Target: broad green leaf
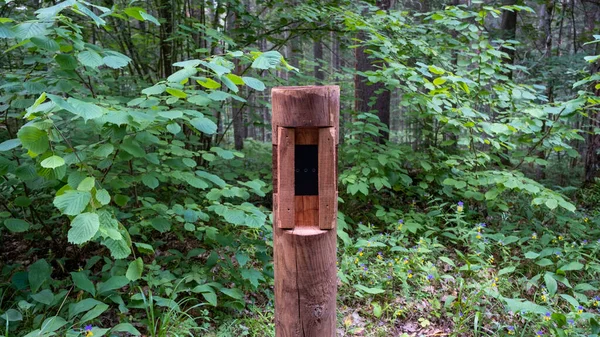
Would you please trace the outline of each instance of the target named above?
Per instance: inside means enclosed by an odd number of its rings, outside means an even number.
[[[563,271],[575,271],[580,270],[584,268],[584,265],[576,261],[572,261],[558,268],[559,269]]]
[[[110,306],[104,303],[100,303],[90,310],[79,319],[79,322],[83,323],[92,320],[96,318],[106,311],[109,307]]]
[[[97,291],[99,295],[105,294],[113,290],[119,289],[129,284],[129,279],[125,276],[113,276],[105,282],[103,283],[99,283],[97,286]]]
[[[3,152],[11,150],[21,145],[21,141],[17,138],[16,139],[12,139],[4,141],[5,142],[0,143],[0,152]]]
[[[102,244],[109,248],[111,255],[114,259],[125,259],[131,254],[131,250],[126,240],[125,239],[115,240],[110,238],[103,241]]]
[[[265,84],[261,81],[257,79],[250,77],[242,77],[243,80],[245,84],[249,87],[258,91],[262,91],[266,88]]]
[[[174,122],[173,123],[169,123],[166,127],[167,131],[168,131],[174,135],[177,135],[180,131],[181,133],[181,128],[179,124]]]
[[[548,273],[545,273],[544,276],[544,281],[548,290],[550,296],[554,296],[556,294],[558,287],[558,285],[552,274]]]
[[[23,317],[21,313],[15,309],[9,309],[1,315],[0,314],[0,318],[8,322],[11,322],[22,321]]]
[[[214,134],[217,130],[217,125],[211,120],[205,117],[198,117],[191,120],[190,119],[190,124],[199,131],[204,133],[210,135]]]
[[[56,331],[62,327],[67,324],[67,321],[63,318],[59,316],[53,316],[46,319],[45,319],[40,328],[40,329],[42,333],[40,336],[46,336],[47,333]]]
[[[195,81],[202,86],[208,89],[217,89],[221,87],[221,84],[210,78],[206,78],[203,80],[199,79]]]
[[[238,300],[243,300],[244,298],[244,293],[238,289],[236,288],[231,289],[227,288],[221,288],[220,291],[228,296]]]
[[[41,37],[47,35],[49,32],[48,28],[49,24],[48,23],[36,22],[28,21],[30,22],[25,22],[18,25],[13,29],[14,34],[17,39],[22,40],[29,39],[35,37]]]
[[[95,178],[93,177],[85,177],[78,185],[77,190],[80,191],[91,191],[95,186]]]
[[[154,249],[151,245],[144,243],[140,243],[136,242],[135,245],[138,249],[140,253],[149,255],[153,255],[155,253]]]
[[[166,89],[166,85],[162,84],[157,84],[153,86],[142,90],[142,93],[146,95],[158,95],[163,93]]]
[[[158,187],[159,186],[159,182],[157,178],[150,174],[145,174],[143,175],[142,176],[142,180],[143,184],[152,189],[154,189]]]
[[[172,65],[176,67],[189,68],[196,67],[200,65],[201,63],[201,61],[196,59],[191,59],[193,60],[189,60],[177,62]]]
[[[109,67],[115,69],[119,69],[124,67],[127,66],[131,59],[123,55],[122,56],[110,55],[109,56],[105,56],[103,59],[103,63]]]
[[[263,273],[255,269],[241,269],[241,275],[243,279],[250,281],[251,284],[257,289],[259,285],[259,281],[265,281],[265,279]]]
[[[60,45],[53,39],[45,36],[41,36],[39,37],[33,37],[29,40],[38,47],[47,50],[51,52],[56,52],[60,50]]]
[[[69,319],[71,319],[76,316],[84,312],[86,312],[93,308],[99,304],[103,303],[99,301],[92,298],[87,298],[75,303],[73,303],[69,305],[68,315]]]
[[[29,228],[30,226],[28,222],[21,219],[9,218],[4,221],[4,224],[7,229],[11,232],[15,233],[22,232],[26,232]]]
[[[379,288],[370,288],[359,284],[355,284],[354,287],[358,290],[362,292],[375,295],[376,294],[384,293],[385,292],[383,289]]]
[[[281,54],[277,51],[268,51],[264,53],[261,53],[252,63],[251,67],[257,69],[272,69],[277,67],[281,62],[283,58]]]
[[[47,263],[45,259],[41,259],[37,261],[28,267],[28,275],[30,288],[33,293],[37,292],[44,283],[50,284],[51,278],[51,274],[52,270],[50,265]]]
[[[172,82],[180,83],[181,82],[196,74],[198,69],[194,68],[184,68],[174,73],[167,78],[167,81]],[[180,97],[183,98],[185,97]]]
[[[87,292],[93,296],[95,296],[96,292],[96,290],[93,283],[89,279],[85,272],[83,271],[79,271],[81,272],[71,272],[71,275],[74,285],[78,288]]]
[[[135,281],[141,278],[144,264],[142,258],[140,257],[131,262],[130,263],[127,270],[126,275],[127,278],[131,281]]]
[[[545,204],[550,210],[555,209],[558,205],[558,201],[555,199],[548,199],[545,203]]]
[[[202,294],[206,301],[213,306],[217,307],[217,295],[212,291],[210,292],[202,292]]]
[[[104,63],[102,56],[101,56],[96,52],[92,50],[86,50],[81,52],[80,52],[77,57],[78,61],[85,66],[93,68],[97,68],[105,64]]]
[[[28,150],[34,153],[38,154],[42,154],[47,150],[49,146],[49,142],[48,135],[46,131],[37,129],[36,127],[30,126],[24,126],[19,130],[17,134],[18,138],[21,142],[23,147]]]
[[[125,332],[131,335],[136,336],[141,336],[141,334],[132,324],[128,323],[121,323],[111,328],[111,333],[121,332]]]
[[[45,289],[36,294],[32,294],[31,297],[36,301],[47,305],[51,304],[54,299],[54,295],[53,294],[49,289]]]
[[[40,164],[43,167],[52,169],[65,165],[65,160],[61,157],[54,155],[43,160]]]
[[[164,233],[170,230],[171,228],[171,222],[167,219],[161,216],[160,216],[153,218],[150,222],[153,228],[162,233]]]
[[[99,216],[95,213],[83,213],[78,215],[72,220],[71,224],[71,228],[68,232],[68,242],[75,244],[82,244],[92,239],[97,232],[99,228]]]
[[[91,193],[87,191],[77,191],[69,190],[63,194],[58,196],[54,198],[53,204],[60,210],[62,214],[69,215],[77,215],[84,211],[91,199]]]
[[[104,110],[100,107],[94,104],[78,100],[70,97],[67,101],[73,108],[70,112],[77,115],[82,117],[86,121],[91,119],[95,119],[104,116]]]
[[[110,196],[107,190],[103,189],[100,189],[99,191],[98,189],[95,195],[97,201],[102,205],[106,205],[110,203]]]
[[[502,269],[498,272],[498,276],[511,273],[515,271],[516,268],[514,266],[510,266]]]
[[[58,54],[55,56],[55,60],[63,70],[74,70],[78,67],[78,63],[75,57],[71,56],[73,55],[62,53],[64,54]]]
[[[180,98],[186,98],[187,96],[187,94],[181,90],[172,88],[166,88],[166,92],[175,97]]]

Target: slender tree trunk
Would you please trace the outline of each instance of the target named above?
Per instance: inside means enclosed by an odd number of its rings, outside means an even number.
[[[323,57],[323,45],[321,41],[320,42],[318,38],[314,40],[313,51],[315,65],[314,68],[314,75],[316,79],[317,84],[321,84],[324,82],[325,76],[324,72],[321,66],[321,64]]]
[[[369,83],[368,79],[358,73],[355,77],[355,110],[358,112],[368,112],[374,110],[380,120],[389,130],[382,130],[379,142],[384,143],[389,140],[390,113],[391,95],[390,91],[386,89],[384,83]],[[376,71],[378,67],[377,61],[370,59],[368,54],[365,51],[365,46],[357,47],[355,52],[356,64],[356,72]],[[393,0],[377,0],[377,6],[383,10],[389,10],[393,4]],[[358,39],[365,41],[366,37],[363,33],[359,33]],[[374,99],[374,104],[370,101]]]

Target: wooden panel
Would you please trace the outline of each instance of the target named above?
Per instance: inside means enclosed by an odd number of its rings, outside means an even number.
[[[296,210],[295,217],[295,228],[300,227],[309,227],[311,226],[318,227],[319,219],[319,196],[295,196],[295,206]]]
[[[303,86],[301,87],[279,87],[273,88],[271,92],[272,98],[272,129],[273,133],[272,140],[274,144],[278,143],[277,127],[299,128],[312,127],[333,127],[338,125],[339,105],[339,86]]]
[[[278,198],[277,203],[278,207],[277,214],[277,226],[280,228],[293,228],[295,223],[294,216],[295,212],[294,197],[294,145],[295,134],[293,129],[285,128],[279,128],[278,132],[279,138],[279,142],[277,145],[277,192]]]
[[[337,180],[336,163],[337,159],[336,152],[336,132],[335,128],[323,128],[319,130],[319,208],[319,225],[321,229],[331,229],[335,228],[337,217],[337,200],[336,196],[337,190]]]
[[[319,137],[319,128],[295,128],[295,141],[297,145],[317,145]]]

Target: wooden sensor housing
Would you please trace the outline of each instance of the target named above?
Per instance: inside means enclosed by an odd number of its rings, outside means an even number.
[[[279,87],[272,90],[272,103],[274,204],[276,227],[284,229],[292,229],[298,227],[314,227],[325,230],[335,228],[337,216],[337,155],[339,115],[339,86],[313,86],[311,87]]]

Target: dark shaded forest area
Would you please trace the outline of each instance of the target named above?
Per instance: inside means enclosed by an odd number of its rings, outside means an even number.
[[[600,3],[594,0],[308,1],[205,0],[95,1],[0,0],[0,336],[212,336],[275,336],[273,312],[272,150],[270,91],[274,86],[339,85],[341,89],[339,164],[337,336],[600,336],[600,50]]]

